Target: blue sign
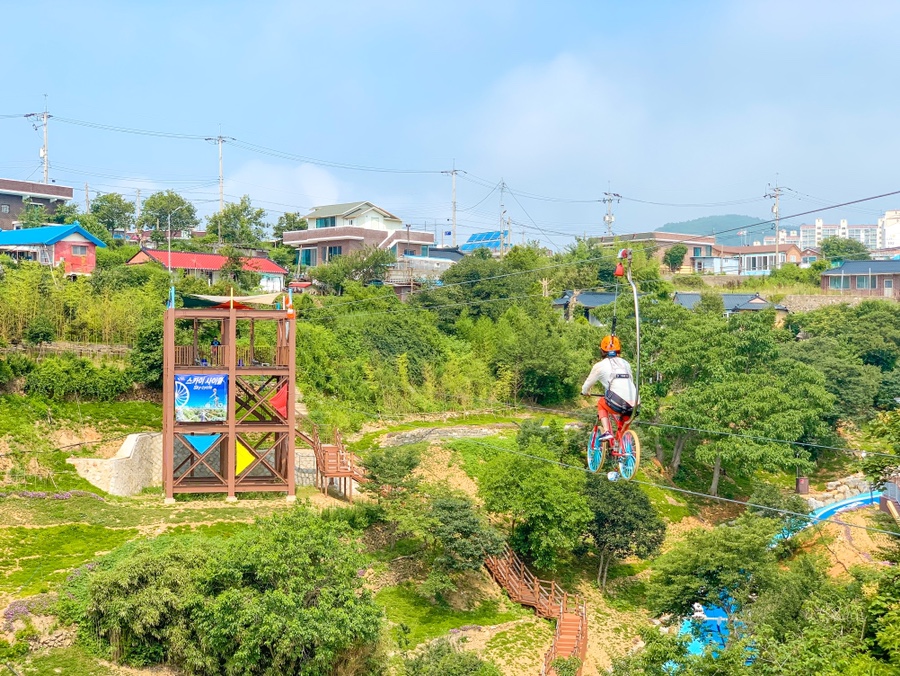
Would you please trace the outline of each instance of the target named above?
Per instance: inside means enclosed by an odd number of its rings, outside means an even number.
[[[204,374],[192,375],[175,375],[175,417],[177,422],[222,422],[227,420],[228,385],[228,376],[219,374],[209,375]]]

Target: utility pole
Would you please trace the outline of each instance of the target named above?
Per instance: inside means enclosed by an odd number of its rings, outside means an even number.
[[[456,232],[457,234],[457,220],[456,213],[457,209],[456,186],[456,178],[458,171],[455,167],[455,160],[454,158],[452,170],[446,171],[442,171],[443,174],[450,174],[452,181],[451,221],[452,225],[452,247],[456,248],[457,244]]]
[[[501,178],[500,189],[500,221],[499,219],[500,230],[499,234],[500,238],[499,248],[500,258],[502,258],[504,254],[504,242],[505,238],[504,229],[506,218],[506,212],[504,204],[504,195],[506,186],[504,179]]]
[[[43,128],[43,146],[41,147],[39,155],[42,161],[43,167],[43,184],[49,184],[49,161],[48,138],[48,120],[52,117],[49,113],[47,105],[47,96],[45,93],[45,107],[43,113],[32,113],[24,115],[27,118],[41,118],[41,125]],[[38,124],[32,122],[34,129],[38,130]]]
[[[85,182],[85,212],[88,213],[90,212],[90,206],[89,187],[88,182]]]
[[[142,203],[141,202],[141,189],[137,187],[136,192],[136,221],[140,219]]]
[[[784,187],[779,187],[777,177],[775,187],[768,192],[765,197],[774,199],[774,204],[772,208],[772,213],[774,214],[775,226],[775,270],[780,269],[779,251],[780,229],[779,199]]]
[[[221,133],[215,137],[209,137],[204,140],[218,144],[219,173],[219,188],[220,214],[224,209],[224,184],[223,161],[223,144],[226,142],[236,140],[232,137],[226,137],[221,135]],[[222,243],[220,235],[219,240],[219,244]]]
[[[612,205],[613,201],[619,202],[622,197],[618,194],[605,191],[603,201],[607,207],[607,212],[604,216],[603,219],[606,226],[606,236],[610,237],[614,237],[613,224],[615,220],[612,209]]]

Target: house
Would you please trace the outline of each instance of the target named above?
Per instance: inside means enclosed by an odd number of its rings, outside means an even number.
[[[687,254],[682,265],[682,271],[704,272],[702,264],[697,261],[712,255],[712,248],[715,244],[715,237],[660,231],[651,231],[615,236],[606,236],[592,239],[602,245],[636,248],[641,248],[650,256],[661,262],[666,252],[675,245],[681,244],[687,247]]]
[[[801,256],[799,268],[809,268],[811,264],[822,258],[821,249],[812,247],[807,247],[802,249],[800,255]]]
[[[299,263],[307,267],[313,267],[328,262],[331,258],[368,247],[394,251],[398,259],[403,256],[428,256],[430,248],[434,246],[434,233],[409,229],[399,218],[370,202],[355,202],[315,207],[305,218],[310,228],[306,230],[284,232],[283,244],[299,249]]]
[[[58,185],[6,179],[0,179],[0,230],[11,230],[16,229],[26,198],[31,204],[44,206],[49,214],[53,214],[58,204],[63,203],[73,198],[73,188]]]
[[[598,307],[614,304],[617,294],[608,292],[582,292],[566,290],[561,297],[552,301],[552,307],[562,311],[565,317],[571,320],[579,313],[578,307],[591,325],[600,327],[604,324],[595,318],[591,311]],[[628,302],[632,302],[629,297]]]
[[[76,223],[66,225],[54,225],[34,228],[0,231],[0,253],[11,256],[17,260],[35,261],[51,267],[63,266],[66,274],[76,275],[91,274],[96,266],[96,248],[107,245]]]
[[[185,252],[171,252],[160,250],[143,248],[128,261],[127,265],[136,265],[153,262],[204,280],[211,286],[221,280],[221,271],[229,259],[224,255],[207,253]],[[260,288],[269,293],[275,293],[284,290],[288,271],[269,259],[261,257],[243,258],[243,270],[261,274]]]
[[[900,299],[900,259],[891,259],[887,260],[845,261],[840,265],[823,272],[821,276],[821,289],[828,293],[846,293],[858,296],[869,296],[887,298],[896,300]]]
[[[758,294],[720,293],[722,299],[726,317],[737,313],[758,311],[772,309],[776,310],[776,321],[780,322],[787,314],[788,310],[785,306],[767,301]],[[689,310],[693,310],[702,298],[702,294],[690,292],[675,292],[673,302]]]
[[[776,257],[780,265],[791,263],[801,265],[801,250],[796,244],[772,244],[758,244],[751,246],[736,246],[714,245],[710,248],[708,254],[693,257],[693,267],[695,272],[715,274],[729,274],[747,276],[768,275],[776,266]]]

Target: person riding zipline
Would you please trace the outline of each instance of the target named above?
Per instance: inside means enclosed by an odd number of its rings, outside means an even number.
[[[615,335],[607,335],[602,340],[599,346],[604,357],[594,365],[581,390],[583,396],[587,396],[597,381],[603,386],[605,394],[599,398],[597,405],[598,414],[604,433],[598,440],[607,442],[613,438],[609,419],[610,415],[618,415],[627,418],[633,414],[638,396],[629,362],[619,356],[621,349],[621,343]]]

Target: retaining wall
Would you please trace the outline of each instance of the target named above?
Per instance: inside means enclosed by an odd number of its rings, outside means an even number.
[[[66,461],[73,465],[80,476],[102,490],[112,495],[129,496],[139,494],[144,488],[162,485],[162,433],[141,433],[128,436],[115,456],[108,459],[86,458],[70,458]],[[297,448],[295,455],[295,477],[297,486],[314,486],[316,465],[314,452],[310,449]],[[200,474],[208,471],[202,463],[197,470]]]

